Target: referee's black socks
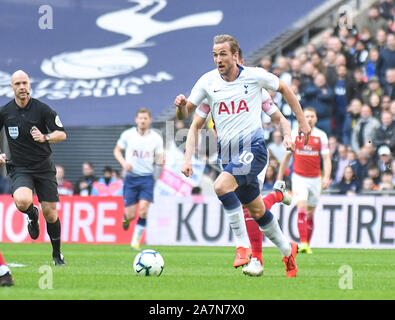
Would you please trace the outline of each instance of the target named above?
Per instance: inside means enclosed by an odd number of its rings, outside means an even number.
[[[58,257],[60,254],[61,233],[61,226],[59,218],[53,223],[47,222],[46,221],[47,228],[47,232],[50,238],[51,243],[53,248],[53,257]]]
[[[30,220],[36,220],[37,216],[36,218],[33,202],[27,209],[28,210],[22,211],[22,212],[28,216]]]

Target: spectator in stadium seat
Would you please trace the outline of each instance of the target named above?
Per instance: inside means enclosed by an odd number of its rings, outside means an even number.
[[[361,101],[358,99],[353,99],[350,104],[347,108],[347,112],[346,112],[344,121],[341,139],[342,143],[346,145],[350,145],[351,143],[351,135],[357,121],[360,117],[360,116],[362,105]]]
[[[369,7],[367,14],[362,15],[358,24],[358,30],[362,30],[363,28],[367,28],[370,32],[373,37],[375,37],[379,29],[382,29],[387,30],[387,21],[382,17],[381,16],[378,7],[374,4]]]
[[[387,35],[387,31],[384,29],[379,29],[377,32],[376,37],[374,37],[374,44],[376,48],[377,48],[379,52],[383,49],[385,48],[386,44]]]
[[[382,0],[378,6],[379,10],[381,16],[388,21],[388,20],[392,20],[394,17],[394,4],[393,0]]]
[[[369,98],[372,93],[376,93],[380,98],[382,94],[382,90],[379,82],[379,78],[375,75],[374,75],[368,80],[368,84],[367,87],[362,93],[362,101],[364,104],[368,104],[369,102]]]
[[[344,170],[344,173],[342,178],[340,182],[338,183],[337,188],[339,189],[339,193],[345,195],[355,195],[358,193],[359,189],[359,185],[355,177],[354,171],[352,167],[350,166],[346,166]]]
[[[393,175],[391,171],[392,170],[387,169],[382,173],[379,185],[378,184],[378,189],[379,191],[394,190],[393,179]]]
[[[393,122],[391,113],[387,111],[383,111],[381,115],[381,127],[376,130],[373,142],[378,146],[385,145],[389,146],[391,153],[395,153],[395,123]]]
[[[92,163],[88,161],[82,163],[82,170],[83,176],[78,179],[74,186],[74,195],[78,195],[85,196],[91,195],[93,182],[97,180],[97,178],[94,173],[95,169],[93,163]]]
[[[368,176],[368,168],[370,164],[372,162],[369,157],[368,151],[367,151],[366,147],[362,147],[364,148],[361,148],[357,155],[357,159],[353,167],[355,175],[360,184],[362,184],[363,179]]]
[[[282,142],[283,138],[281,131],[278,129],[276,129],[272,132],[271,137],[271,141],[267,146],[267,147],[275,158],[279,161],[281,161],[286,151],[284,146]]]
[[[318,73],[314,78],[314,83],[306,87],[304,91],[304,94],[301,100],[301,105],[304,107],[312,107],[316,110],[318,121],[316,126],[324,131],[328,135],[330,135],[332,131],[332,119],[333,97],[333,92],[331,88],[327,85],[325,77],[322,73]]]
[[[390,148],[386,145],[383,145],[378,148],[377,153],[379,158],[377,162],[380,172],[380,175],[385,171],[391,168],[392,156]]]
[[[118,180],[114,179],[113,174],[113,170],[111,166],[106,166],[103,170],[103,176],[96,181],[92,185],[92,189],[91,196],[123,196],[123,181],[118,179]]]
[[[356,43],[355,51],[353,55],[354,59],[353,58],[353,63],[354,67],[358,68],[362,68],[368,60],[369,55],[369,51],[367,50],[364,42],[360,40],[359,39]]]
[[[340,35],[339,38],[342,41],[343,45],[343,51],[350,55],[354,60],[355,56],[357,39],[357,35],[356,34],[348,33],[348,29],[347,28],[343,28],[340,30],[344,30],[347,32],[346,33],[343,37],[343,39]]]
[[[381,96],[381,101],[380,105],[381,113],[385,111],[390,112],[390,107],[392,99],[387,95],[385,95],[385,94]]]
[[[367,105],[363,105],[361,109],[361,117],[357,121],[351,136],[351,145],[354,151],[358,153],[361,147],[366,143],[370,141],[374,138],[375,131],[380,127],[380,123],[377,119],[372,116],[371,108]]]
[[[379,56],[379,51],[376,47],[372,47],[369,51],[369,55],[364,65],[364,70],[366,75],[368,79],[369,82],[372,77],[377,77],[376,74],[376,69],[377,63]]]
[[[317,72],[317,70],[315,69],[313,64],[309,61],[306,61],[302,66],[302,72],[300,78],[300,85],[299,89],[302,94],[306,88],[312,84],[313,84],[314,80],[314,76]]]
[[[341,180],[343,176],[345,167],[350,164],[347,155],[347,146],[340,144],[338,148],[338,156],[332,159],[332,169],[331,176],[334,183],[339,183]]]
[[[300,79],[302,72],[302,65],[301,61],[297,58],[293,58],[291,61],[290,66],[290,71],[292,78],[296,78],[295,77]]]
[[[328,137],[328,146],[330,154],[330,156],[332,160],[333,163],[334,159],[338,157],[338,148],[339,144],[337,139],[336,136],[332,135]]]
[[[318,72],[325,74],[326,71],[326,67],[322,59],[322,58],[318,52],[315,52],[312,54],[311,61],[314,67],[315,68],[319,71]]]
[[[266,174],[265,175],[265,179],[263,187],[264,190],[272,190],[274,185],[276,181],[277,171],[276,167],[272,165],[269,165],[267,168]]]
[[[379,57],[377,62],[376,71],[377,69],[377,74],[379,77],[381,86],[385,88],[386,82],[386,72],[388,69],[395,68],[395,34],[390,33],[387,37],[386,43],[386,47],[380,51]]]
[[[359,34],[359,40],[363,42],[365,46],[366,50],[370,51],[374,44],[374,39],[373,39],[371,34],[368,28],[363,28]]]
[[[335,124],[335,135],[337,136],[338,140],[342,140],[342,133],[347,107],[350,100],[353,95],[353,81],[352,76],[348,73],[346,65],[338,65],[336,70],[337,72],[337,77],[334,89],[334,109],[333,116]]]
[[[381,102],[380,97],[379,95],[375,93],[371,93],[369,97],[369,99],[368,104],[371,109],[372,113],[372,116],[377,119],[380,119],[381,110],[380,106]]]
[[[331,50],[327,50],[326,55],[324,61],[324,63],[326,67],[325,77],[327,81],[327,84],[333,89],[335,86],[337,79],[337,75],[336,56],[337,58],[335,51]]]
[[[58,164],[54,167],[56,167],[56,178],[58,186],[58,194],[61,195],[66,195],[70,196],[73,195],[73,187],[72,183],[68,180],[65,179],[65,170],[63,166],[59,164]]]
[[[380,181],[380,172],[379,168],[376,163],[370,163],[368,167],[368,177],[369,177],[374,181],[375,185],[378,185]]]
[[[385,83],[383,86],[384,90],[384,94],[387,95],[393,100],[395,99],[395,68],[389,68],[391,69],[387,69],[385,73]]]
[[[392,120],[395,124],[395,100],[393,100],[392,102],[391,100],[390,109],[391,110],[389,110],[392,116]]]
[[[272,64],[272,60],[270,56],[265,56],[260,60],[260,64],[259,66],[267,70],[267,71],[271,70]]]
[[[355,98],[362,100],[362,94],[365,89],[366,91],[367,85],[363,71],[361,68],[355,68],[352,74],[352,87],[350,91],[350,94],[348,98],[348,102]]]
[[[362,187],[360,191],[361,194],[368,194],[372,192],[372,191],[376,191],[378,190],[378,186],[374,183],[373,179],[369,177],[365,177],[363,180]]]

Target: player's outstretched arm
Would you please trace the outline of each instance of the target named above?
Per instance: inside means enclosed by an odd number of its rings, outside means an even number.
[[[291,135],[291,128],[289,123],[282,113],[278,110],[275,112],[270,116],[272,121],[277,125],[278,125],[283,136],[283,144],[287,151],[294,151],[294,143],[292,142]]]
[[[199,116],[199,115],[195,114],[195,115],[187,135],[185,152],[184,156],[184,160],[181,171],[184,175],[188,177],[192,176],[193,172],[192,165],[192,158],[195,149],[198,143],[198,137],[199,131],[204,125],[206,119]]]
[[[182,120],[186,119],[195,109],[197,107],[189,101],[187,99],[184,95],[181,94],[176,97],[174,101],[174,105],[176,106],[176,116],[178,120]]]
[[[311,129],[304,115],[303,111],[299,102],[296,96],[289,86],[286,84],[281,80],[280,81],[279,87],[277,91],[281,93],[286,101],[294,112],[299,124],[299,135],[301,132],[305,136],[305,140],[304,142],[306,146],[307,144],[311,133]]]

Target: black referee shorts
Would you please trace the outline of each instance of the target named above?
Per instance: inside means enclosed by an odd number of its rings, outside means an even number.
[[[19,187],[26,187],[30,189],[37,194],[39,202],[59,202],[57,179],[56,181],[56,168],[51,161],[46,168],[42,168],[42,167],[38,170],[31,169],[23,167],[10,166],[9,171],[9,175],[11,179],[11,183],[12,195]]]

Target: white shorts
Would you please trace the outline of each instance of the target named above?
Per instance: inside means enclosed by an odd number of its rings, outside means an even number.
[[[319,197],[321,193],[321,177],[304,177],[297,174],[293,173],[292,177],[292,181],[293,201],[298,202],[303,200],[307,201],[307,205],[311,207],[315,207],[318,205]]]

